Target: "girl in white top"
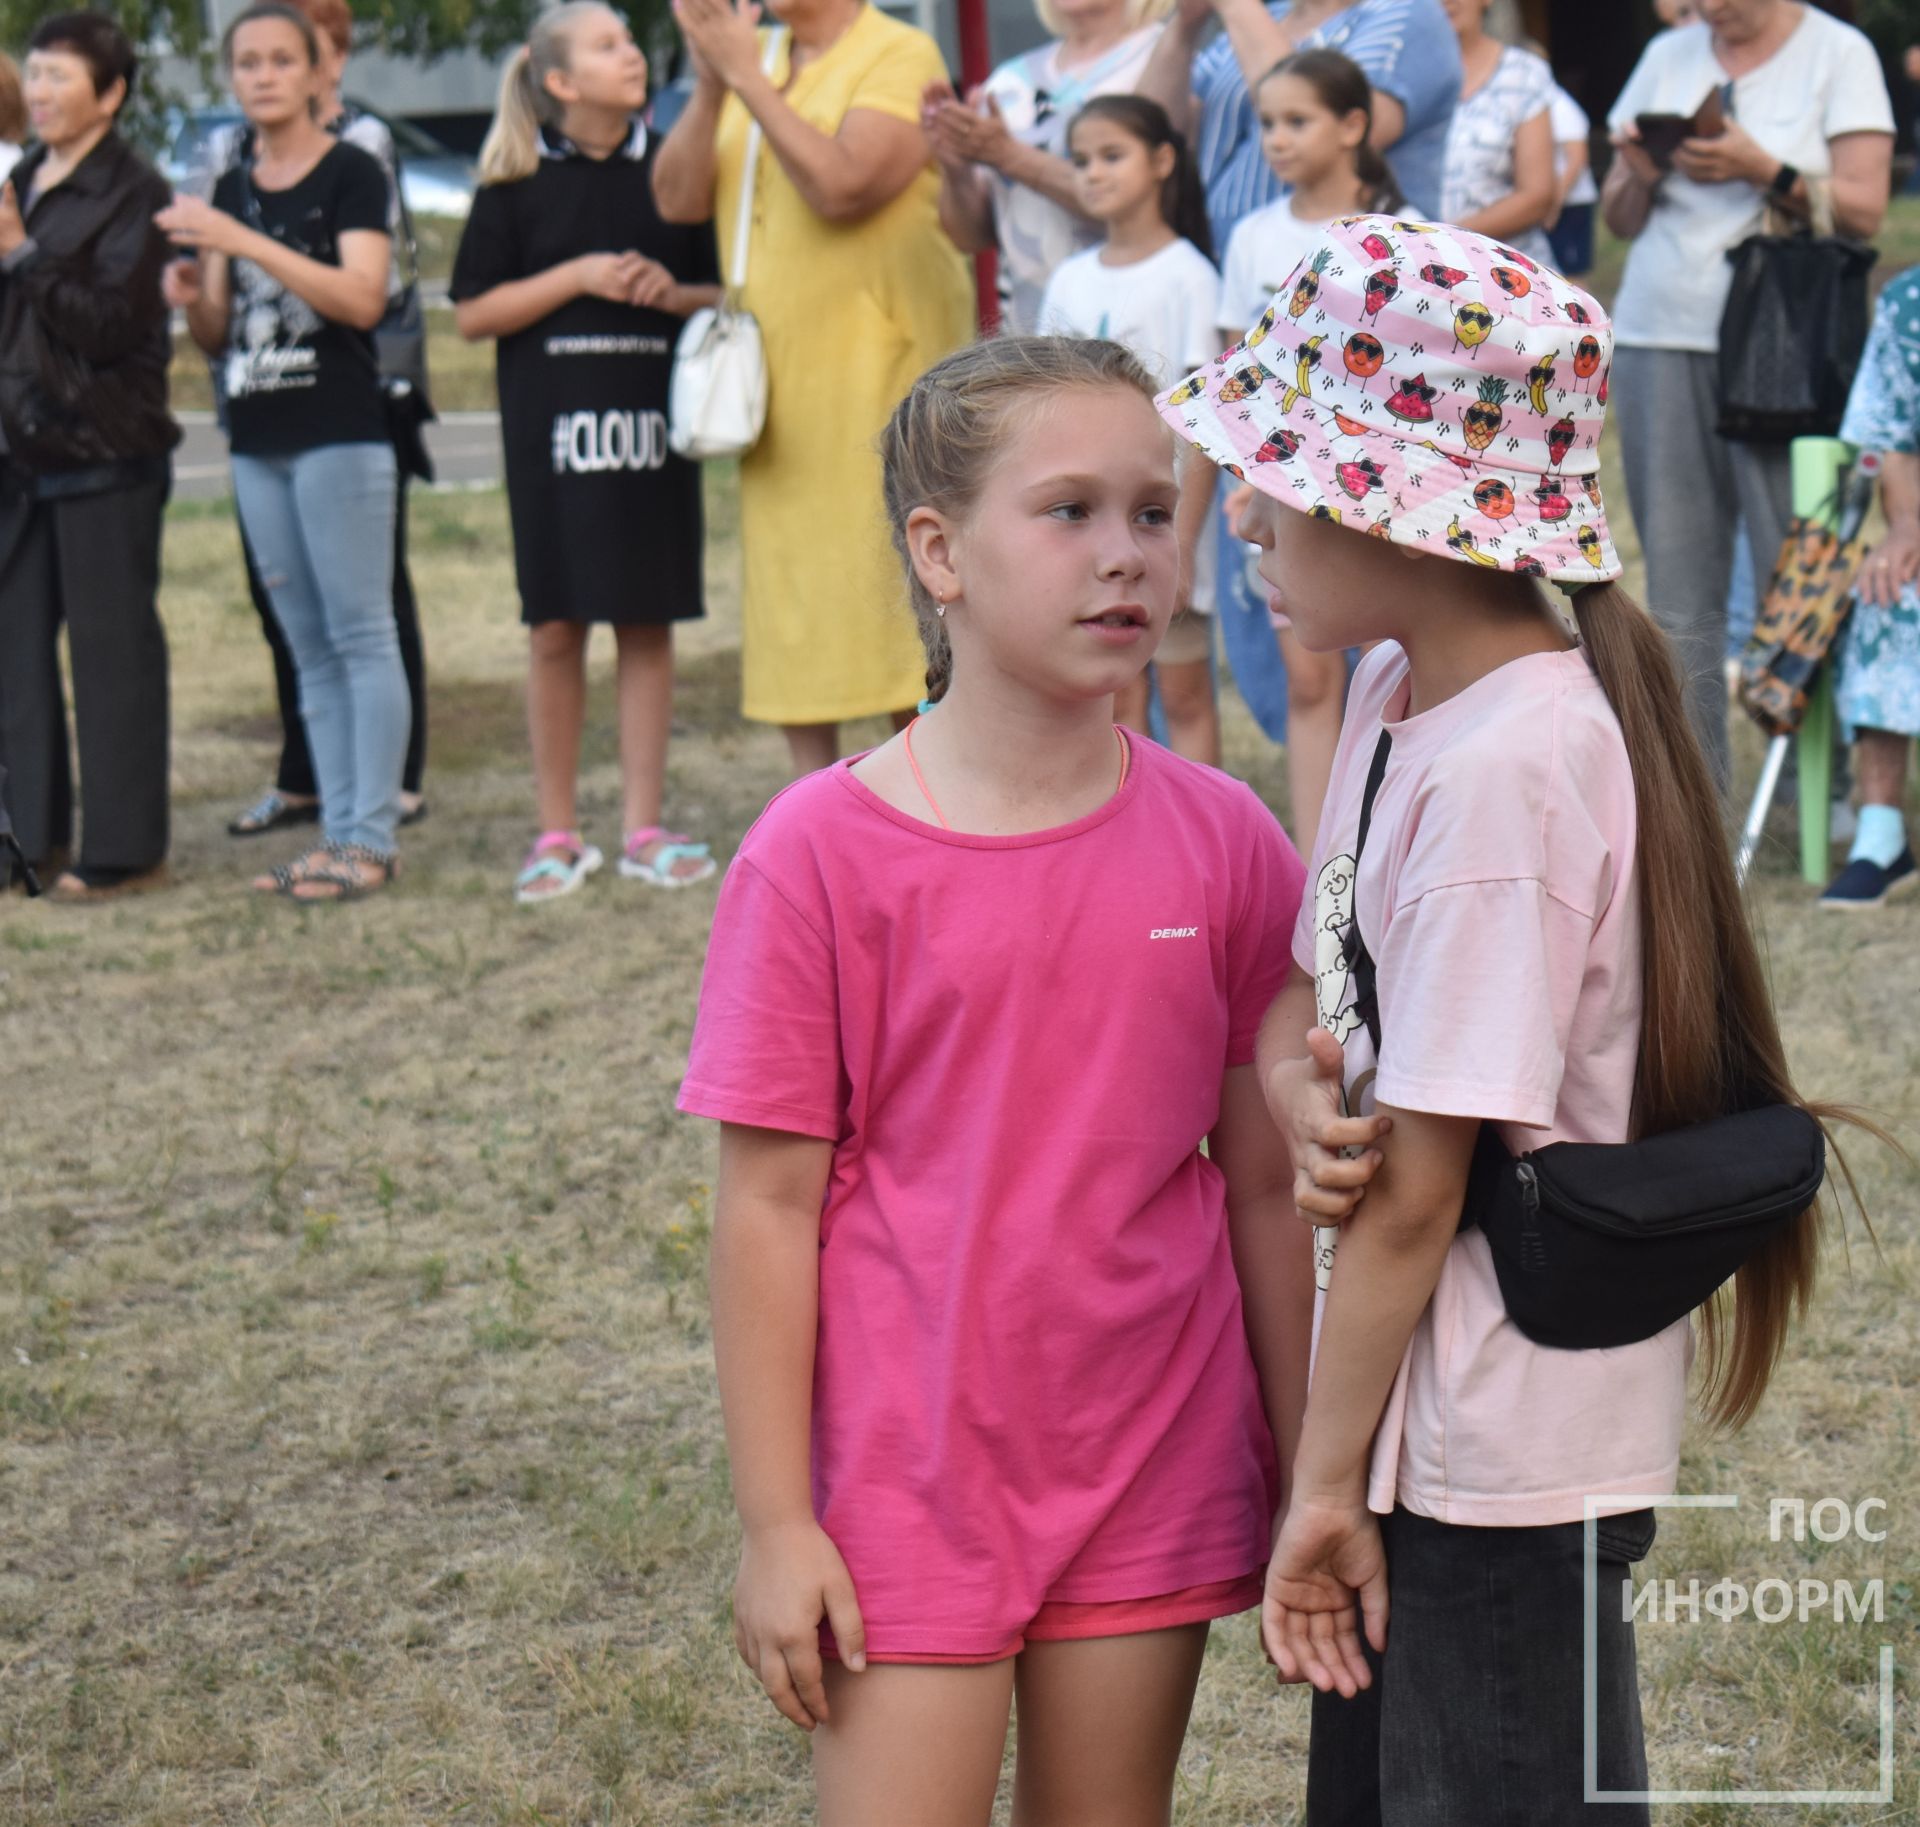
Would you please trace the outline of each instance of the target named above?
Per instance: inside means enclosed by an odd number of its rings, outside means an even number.
[[[1387,161],[1371,144],[1372,94],[1368,78],[1358,65],[1338,51],[1315,47],[1283,59],[1259,84],[1255,96],[1266,160],[1287,193],[1240,221],[1227,250],[1217,323],[1223,348],[1258,320],[1273,295],[1293,292],[1294,269],[1317,248],[1329,221],[1360,213],[1398,213],[1406,207]],[[1276,634],[1286,671],[1288,775],[1291,835],[1305,854],[1312,849],[1338,742],[1346,676],[1341,654],[1311,652],[1298,642],[1284,618],[1276,618]],[[1251,494],[1243,489],[1228,497],[1230,514]]]
[[[1136,96],[1103,96],[1089,103],[1071,121],[1068,137],[1081,209],[1105,229],[1105,244],[1067,258],[1049,280],[1039,313],[1042,333],[1108,339],[1128,348],[1161,386],[1211,359],[1220,278],[1211,261],[1204,197],[1184,142],[1158,103]],[[1209,618],[1212,607],[1211,542],[1201,538],[1216,481],[1211,467],[1195,456],[1186,467],[1177,524],[1185,614],[1176,617],[1153,662],[1172,749],[1185,758],[1217,767],[1220,758],[1218,718],[1211,679]],[[1144,676],[1116,697],[1116,720],[1146,733],[1149,691]]]
[[[963,104],[945,84],[928,91],[922,115],[941,174],[941,223],[963,252],[974,254],[997,248],[1001,328],[1012,335],[1035,331],[1047,280],[1064,258],[1100,242],[1100,227],[1080,211],[1067,149],[1067,128],[1082,106],[1098,95],[1133,93],[1159,40],[1171,0],[1037,0],[1036,11],[1051,40],[1004,63]]]
[[[1551,264],[1552,254],[1544,229],[1556,212],[1558,193],[1550,112],[1556,84],[1543,58],[1491,36],[1484,27],[1491,0],[1444,0],[1460,42],[1464,85],[1449,128],[1443,171],[1440,214],[1445,221],[1487,235],[1541,263]]]

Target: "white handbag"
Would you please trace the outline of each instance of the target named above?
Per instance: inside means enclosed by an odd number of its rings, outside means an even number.
[[[752,449],[764,427],[768,395],[768,377],[760,327],[753,315],[738,304],[745,284],[754,190],[762,140],[761,124],[754,119],[748,133],[727,290],[717,306],[703,308],[689,317],[676,343],[669,395],[669,443],[676,454],[696,460],[742,456]],[[785,31],[776,28],[769,36],[763,69],[771,76]]]

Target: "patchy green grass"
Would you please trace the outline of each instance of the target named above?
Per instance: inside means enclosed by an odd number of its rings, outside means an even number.
[[[346,909],[261,904],[243,879],[284,847],[221,834],[268,769],[270,679],[224,505],[180,504],[169,519],[165,604],[174,648],[176,890],[99,910],[0,901],[0,1815],[28,1827],[413,1827],[417,1823],[781,1823],[808,1817],[805,1750],[733,1660],[725,1611],[735,1542],[704,1319],[713,1136],[673,1114],[712,894],[662,895],[604,876],[562,906],[516,910],[507,889],[534,820],[521,731],[521,655],[501,498],[485,493],[418,497],[414,558],[433,671],[432,818],[411,835],[397,891]],[[1912,1684],[1919,1252],[1915,1175],[1864,1145],[1853,1150],[1882,1240],[1832,1252],[1819,1300],[1758,1423],[1739,1439],[1691,1438],[1684,1488],[1739,1493],[1742,1513],[1669,1524],[1647,1577],[1886,1577],[1885,1627],[1645,1626],[1643,1665],[1656,1781],[1676,1787],[1872,1785],[1874,1648],[1902,1645],[1899,1799],[1859,1820],[1916,1822]],[[1847,921],[1816,915],[1780,841],[1764,856],[1756,894],[1799,1072],[1810,1089],[1872,1103],[1913,1135],[1920,963],[1912,908]],[[739,722],[733,497],[724,472],[712,487],[713,618],[685,633],[669,809],[727,856],[783,773],[779,736]],[[1247,1618],[1215,1631],[1184,1764],[1177,1818],[1190,1827],[1297,1822],[1304,1788],[1305,1696],[1271,1688]],[[1770,1495],[1885,1497],[1890,1540],[1872,1551],[1764,1541]],[[618,837],[610,704],[599,678],[585,760],[583,819],[602,843]],[[1284,763],[1228,700],[1227,760],[1274,805],[1285,805]],[[1786,1822],[1803,1810],[1666,1809],[1667,1822]]]

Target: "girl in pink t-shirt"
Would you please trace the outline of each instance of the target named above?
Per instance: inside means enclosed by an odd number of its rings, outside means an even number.
[[[712,1278],[716,1356],[744,1546],[734,1600],[737,1647],[782,1713],[812,1733],[822,1820],[982,1827],[991,1813],[1013,1696],[1021,1708],[1017,1786],[1023,1818],[1163,1822],[1210,1621],[1254,1605],[1303,1404],[1312,1297],[1309,1235],[1291,1212],[1291,1167],[1252,1068],[1259,1023],[1286,979],[1304,871],[1275,821],[1246,786],[1115,727],[1112,698],[1146,666],[1176,607],[1175,458],[1137,360],[1112,342],[1004,338],[954,354],[918,381],[884,434],[885,501],[930,659],[932,712],[873,753],[804,778],[777,797],[743,842],[719,900],[681,1108],[722,1122]]]
[[[1586,1705],[1609,1821],[1646,1821],[1647,1776],[1624,1583],[1653,1540],[1653,1501],[1675,1489],[1691,1347],[1688,1320],[1618,1349],[1559,1351],[1529,1341],[1507,1316],[1484,1228],[1458,1228],[1482,1123],[1518,1152],[1559,1141],[1616,1144],[1795,1095],[1723,840],[1719,800],[1688,724],[1666,639],[1620,588],[1597,477],[1612,329],[1593,298],[1502,244],[1463,230],[1371,216],[1328,225],[1310,261],[1313,284],[1278,296],[1239,345],[1160,402],[1168,422],[1258,491],[1247,517],[1275,603],[1306,646],[1325,653],[1380,641],[1355,676],[1294,944],[1299,966],[1262,1033],[1263,1083],[1299,1166],[1299,1206],[1326,1228],[1309,1409],[1263,1607],[1266,1642],[1280,1670],[1314,1684],[1309,1827],[1372,1827],[1409,1820],[1553,1826],[1587,1820]],[[1707,1398],[1714,1418],[1737,1425],[1761,1399],[1792,1311],[1814,1281],[1818,1208],[1801,1213],[1738,1270],[1736,1307],[1706,1311]],[[1587,1554],[1599,1562],[1597,1611],[1586,1615]]]

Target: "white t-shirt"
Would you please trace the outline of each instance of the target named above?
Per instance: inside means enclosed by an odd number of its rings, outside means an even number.
[[[1047,285],[1039,316],[1041,333],[1110,339],[1130,349],[1162,388],[1210,362],[1217,352],[1216,319],[1221,278],[1209,260],[1190,242],[1181,237],[1146,259],[1120,266],[1104,265],[1098,247],[1072,256],[1057,267]],[[1198,613],[1211,613],[1214,597],[1214,539],[1201,537],[1189,607]]]
[[[1217,326],[1237,339],[1257,323],[1276,293],[1285,289],[1295,267],[1313,252],[1327,223],[1301,217],[1294,213],[1291,196],[1284,196],[1241,219],[1229,241],[1220,289]]]
[[[1015,139],[1057,157],[1067,157],[1066,130],[1081,107],[1097,95],[1134,92],[1162,32],[1162,25],[1156,22],[1135,32],[1091,62],[1063,70],[1060,63],[1061,42],[1054,41],[1000,65],[984,86]],[[1010,334],[1034,331],[1046,283],[1061,260],[1100,241],[1101,229],[1027,186],[1015,183],[989,168],[984,173],[992,194],[1003,320]]]
[[[1563,179],[1567,161],[1564,149],[1572,145],[1588,146],[1590,141],[1590,123],[1588,115],[1564,89],[1556,85],[1550,107],[1551,130],[1556,149],[1556,169]],[[1572,207],[1595,203],[1599,194],[1589,159],[1565,199],[1565,206]]]
[[[1555,84],[1546,60],[1517,46],[1504,47],[1492,73],[1480,87],[1458,101],[1448,130],[1442,179],[1440,216],[1447,222],[1463,222],[1513,193],[1515,178],[1514,140],[1521,125],[1550,110]],[[1551,263],[1551,250],[1543,230],[1536,226],[1504,238],[1506,244],[1543,263]]]
[[[1733,269],[1723,255],[1763,227],[1766,200],[1758,187],[1742,182],[1699,184],[1672,170],[1665,176],[1641,233],[1632,244],[1613,312],[1615,339],[1619,345],[1714,353]],[[1734,82],[1730,113],[1767,152],[1814,179],[1831,176],[1830,139],[1859,131],[1894,133],[1894,116],[1877,55],[1864,33],[1810,6],[1803,6],[1801,22],[1768,62]],[[1609,116],[1609,128],[1617,132],[1641,113],[1692,114],[1728,76],[1712,52],[1710,28],[1702,21],[1667,31],[1650,42]]]

